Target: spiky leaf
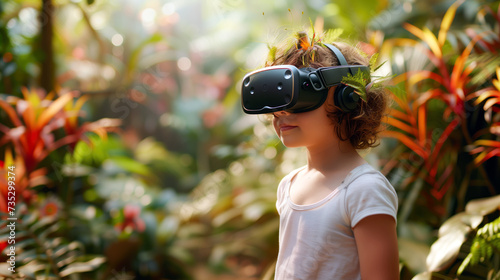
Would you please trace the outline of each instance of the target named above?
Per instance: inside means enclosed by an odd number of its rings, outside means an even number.
[[[367,102],[367,96],[366,87],[369,81],[369,77],[365,72],[359,71],[354,75],[352,75],[348,73],[347,76],[343,77],[342,82],[341,80],[342,83],[351,87],[355,89],[355,91],[360,97],[363,101]]]

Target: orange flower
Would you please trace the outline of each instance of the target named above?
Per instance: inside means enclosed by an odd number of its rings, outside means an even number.
[[[62,207],[63,207],[61,202],[57,197],[50,195],[43,202],[40,208],[39,207],[41,217],[50,217],[57,216],[60,214]]]

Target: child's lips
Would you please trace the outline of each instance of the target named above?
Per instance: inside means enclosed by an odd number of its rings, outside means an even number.
[[[288,125],[282,125],[278,128],[280,128],[280,131],[286,131],[291,130],[297,127],[298,126]]]

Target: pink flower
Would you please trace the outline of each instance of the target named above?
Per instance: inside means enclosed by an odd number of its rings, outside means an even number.
[[[126,231],[132,231],[143,232],[145,229],[145,223],[140,216],[141,209],[139,206],[135,205],[129,205],[131,204],[127,205],[123,208],[123,215],[124,217],[122,222],[115,224],[115,228],[121,232]]]

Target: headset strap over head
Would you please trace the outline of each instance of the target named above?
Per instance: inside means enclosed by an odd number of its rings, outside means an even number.
[[[335,54],[341,66],[342,65],[348,65],[346,60],[345,58],[339,49],[331,44],[323,44],[327,47]]]
[[[318,91],[337,85],[341,83],[343,78],[349,74],[353,76],[359,71],[365,72],[365,75],[369,77],[370,75],[370,71],[369,67],[362,65],[348,65],[346,60],[338,48],[330,44],[325,44],[336,56],[341,66],[326,67],[322,67],[308,74],[310,80],[311,80],[313,88]]]

